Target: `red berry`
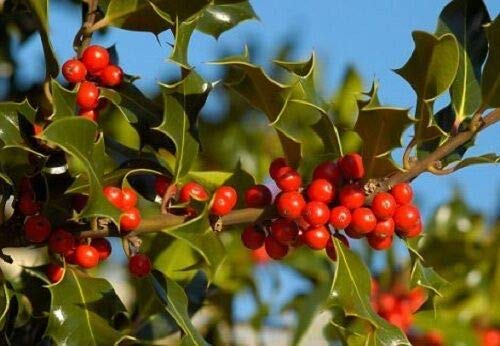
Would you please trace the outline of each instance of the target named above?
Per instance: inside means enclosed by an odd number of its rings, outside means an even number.
[[[288,246],[281,243],[275,239],[271,236],[268,236],[265,240],[264,244],[265,248],[266,251],[269,256],[270,257],[276,260],[280,260],[281,259],[287,255],[289,249]]]
[[[64,254],[64,256],[66,263],[71,264],[77,264],[76,261],[76,245],[75,247],[71,249],[71,250]]]
[[[332,209],[330,213],[330,217],[329,221],[332,226],[337,229],[346,229],[349,225],[351,221],[351,214],[348,208],[347,208],[343,206],[337,206]]]
[[[387,219],[392,217],[396,209],[396,202],[394,198],[390,193],[385,192],[381,192],[376,194],[372,202],[371,208],[377,218],[383,220]]]
[[[406,232],[402,231],[400,231],[397,233],[401,236],[403,236],[409,238],[413,238],[421,234],[423,229],[421,220],[419,220],[413,227]]]
[[[49,263],[46,268],[46,274],[50,282],[53,283],[59,282],[62,278],[64,274],[64,267],[60,266],[59,264],[53,263]]]
[[[317,179],[312,181],[307,190],[307,194],[308,198],[312,201],[317,201],[322,202],[328,204],[334,199],[335,195],[335,187],[328,180],[324,179]]]
[[[117,86],[121,84],[123,80],[123,72],[121,68],[115,65],[108,65],[100,72],[99,77],[102,84],[103,85],[107,87],[113,87]]]
[[[302,212],[302,215],[305,221],[312,226],[318,226],[326,224],[329,220],[330,216],[330,211],[328,207],[325,203],[316,201],[311,201],[306,204]]]
[[[43,133],[43,129],[44,129],[43,125],[35,124],[33,126],[35,136],[38,136],[42,134]]]
[[[277,179],[278,175],[278,171],[282,168],[287,166],[287,164],[285,158],[279,157],[281,158],[277,158],[272,161],[269,168],[269,173],[272,179],[275,180]]]
[[[379,309],[379,313],[384,314],[384,315],[390,313],[394,311],[397,305],[397,301],[396,297],[392,294],[388,293],[383,293],[379,296],[378,303]]]
[[[210,210],[210,214],[218,216],[222,216],[226,215],[231,212],[232,208],[228,200],[222,197],[217,197],[219,198],[214,198]]]
[[[401,234],[405,234],[409,231],[416,225],[417,225],[420,220],[420,215],[419,211],[415,206],[411,205],[402,205],[397,208],[394,214],[393,218],[397,229],[403,233]]]
[[[103,47],[95,45],[93,45],[86,48],[83,53],[81,60],[82,62],[90,73],[94,73],[98,72],[108,66],[109,62],[109,54],[107,50]]]
[[[500,346],[500,331],[492,328],[493,329],[489,329],[485,330],[482,334],[481,341],[481,346]]]
[[[95,83],[85,81],[81,83],[77,93],[76,100],[77,105],[81,108],[87,110],[94,109],[98,106],[99,90]]]
[[[303,242],[309,247],[314,250],[321,250],[326,248],[328,242],[331,238],[331,234],[326,227],[322,225],[323,226],[313,227],[309,228],[303,235],[302,238]]]
[[[138,209],[134,207],[133,207],[122,213],[120,220],[120,230],[123,232],[129,232],[137,228],[139,225],[141,221],[141,217],[140,213]]]
[[[436,331],[429,331],[424,335],[423,339],[423,344],[427,346],[442,346],[444,343],[443,338],[440,332]],[[489,346],[500,346],[500,336],[499,334],[497,344],[489,344]]]
[[[392,237],[394,234],[395,230],[395,226],[394,222],[392,218],[390,218],[386,220],[378,221],[373,232],[373,236],[374,235],[381,238],[388,237]]]
[[[84,118],[92,121],[97,122],[99,118],[99,111],[98,113],[97,109],[91,109],[87,110],[83,109],[80,109],[78,113],[80,116]]]
[[[393,238],[392,236],[384,237],[380,237],[374,234],[369,234],[367,238],[370,247],[376,250],[384,250],[392,246]]]
[[[393,196],[397,204],[402,205],[409,204],[412,202],[413,196],[413,191],[411,187],[408,183],[399,183],[394,186],[390,191],[390,192]]]
[[[341,169],[343,176],[348,179],[359,179],[363,177],[365,173],[362,157],[356,153],[351,153],[353,154],[348,154],[341,158],[339,162],[339,165]]]
[[[424,304],[426,300],[426,296],[424,290],[420,287],[416,287],[410,291],[407,296],[409,302],[410,310],[414,313]]]
[[[42,215],[32,216],[27,218],[24,227],[24,233],[27,240],[33,243],[41,243],[47,240],[51,232],[51,225],[49,219]]]
[[[286,219],[280,218],[272,223],[270,227],[270,232],[274,239],[279,242],[285,245],[291,245],[297,239],[299,229],[295,222]]]
[[[133,189],[126,187],[122,189],[122,210],[127,210],[131,208],[136,206],[137,202],[138,199],[137,194]]]
[[[116,207],[120,209],[124,208],[123,207],[123,201],[124,195],[123,197],[123,192],[120,188],[111,186],[106,186],[103,190],[104,195],[108,201]]]
[[[29,193],[21,196],[18,203],[18,206],[21,213],[26,216],[30,216],[34,215],[40,211],[41,209],[41,204],[33,199],[32,194],[33,193]]]
[[[207,192],[203,186],[195,182],[188,182],[181,188],[179,196],[179,200],[182,204],[183,203],[189,202],[192,198],[198,201],[207,201],[209,197]]]
[[[334,261],[337,261],[337,255],[335,247],[332,239],[329,239],[326,248],[326,252],[329,258]],[[349,244],[348,240],[344,235],[338,234],[334,234],[333,238],[334,237],[338,239],[348,248],[350,247]]]
[[[247,207],[252,208],[261,208],[271,204],[272,200],[272,196],[271,192],[267,186],[263,185],[255,185],[247,189],[245,193],[245,203]]]
[[[313,173],[313,180],[320,179],[324,179],[328,181],[334,185],[338,186],[342,184],[342,175],[340,169],[337,164],[331,161],[325,161],[316,167]]]
[[[233,208],[236,205],[237,201],[237,194],[236,190],[232,187],[228,186],[220,186],[214,193],[214,197],[217,198],[222,198],[226,199]]]
[[[75,254],[75,260],[78,265],[83,268],[87,269],[95,267],[99,262],[99,254],[97,250],[93,247],[85,244],[81,244],[76,247]]]
[[[302,179],[298,172],[292,169],[291,169],[285,173],[281,174],[281,175],[278,173],[279,176],[277,177],[276,182],[277,186],[283,191],[296,191],[301,187],[302,183]]]
[[[172,180],[164,176],[156,176],[155,181],[154,189],[155,189],[156,194],[162,197],[164,196]]]
[[[75,239],[73,235],[69,232],[63,229],[58,229],[51,233],[48,243],[48,246],[51,251],[55,253],[61,254],[65,254],[69,252],[74,248],[75,244]]]
[[[215,191],[214,195],[214,199],[211,208],[211,213],[218,216],[223,216],[228,214],[235,206],[237,202],[237,193],[233,187],[227,186],[221,186]]]
[[[102,261],[106,260],[110,255],[112,251],[111,243],[106,239],[104,238],[93,238],[90,245],[96,249],[99,255],[99,260]]]
[[[72,198],[72,206],[78,213],[82,211],[85,207],[88,201],[88,196],[83,194],[74,194]]]
[[[265,233],[260,230],[253,225],[248,225],[244,230],[241,235],[241,239],[244,246],[249,249],[251,250],[255,250],[263,246],[265,239]]]
[[[278,213],[283,217],[290,219],[296,219],[300,217],[303,209],[306,204],[304,198],[301,193],[295,191],[291,192],[284,192],[277,196],[276,205]]]
[[[142,278],[148,275],[151,271],[152,264],[148,256],[139,253],[129,258],[129,270],[132,275],[138,278]]]
[[[84,64],[80,60],[72,59],[65,62],[62,67],[62,73],[64,77],[68,82],[76,84],[84,81],[87,73],[87,70]]]
[[[267,253],[264,245],[263,245],[257,249],[253,250],[251,253],[251,259],[255,262],[259,264],[263,264],[269,261],[270,259],[269,255]]]
[[[350,184],[345,186],[341,188],[339,195],[339,200],[340,204],[351,210],[353,209],[360,208],[364,204],[365,200],[365,194],[362,188],[358,185],[354,184]]]
[[[358,208],[353,211],[352,216],[352,220],[350,226],[357,232],[361,234],[366,234],[372,232],[377,224],[377,220],[371,209],[367,208]]]
[[[364,237],[365,235],[366,234],[362,233],[359,232],[350,225],[344,230],[347,236],[354,239],[360,239]]]

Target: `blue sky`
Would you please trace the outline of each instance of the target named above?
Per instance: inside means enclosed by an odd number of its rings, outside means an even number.
[[[409,86],[391,70],[404,64],[413,50],[412,30],[434,31],[439,13],[448,1],[428,0],[349,0],[311,0],[307,1],[289,0],[253,0],[253,5],[261,21],[246,22],[233,31],[223,34],[218,41],[200,33],[195,33],[191,42],[190,61],[207,78],[217,78],[217,68],[203,64],[215,59],[222,46],[236,52],[241,51],[246,42],[255,40],[264,46],[257,62],[267,65],[274,57],[275,49],[281,41],[291,36],[297,38],[297,46],[292,58],[301,59],[307,58],[314,49],[324,72],[325,95],[329,95],[338,84],[347,65],[352,64],[361,72],[367,88],[375,77],[380,83],[380,97],[384,103],[404,107],[414,107],[414,95]],[[445,177],[435,177],[428,174],[422,175],[413,183],[420,206],[427,217],[436,206],[449,199],[455,186],[460,188],[469,204],[492,218],[499,209],[500,197],[500,166],[485,165],[473,167]],[[166,61],[171,49],[167,43],[172,43],[171,33],[162,33],[157,40],[153,34],[127,32],[111,28],[109,35],[94,38],[94,42],[105,46],[116,44],[122,66],[127,73],[142,76],[137,83],[147,94],[153,92],[158,82],[177,68]],[[63,61],[73,55],[72,46],[73,37],[79,27],[79,11],[69,11],[72,7],[58,1],[51,9],[52,36],[59,59]],[[19,78],[28,84],[43,77],[43,60],[39,39],[35,37],[17,54],[24,63]],[[499,126],[484,131],[477,141],[477,146],[469,152],[478,155],[490,152],[500,153]],[[499,14],[500,1],[486,0],[492,18]],[[287,296],[305,287],[303,283],[291,280],[289,290],[281,293]],[[210,99],[208,107],[216,107]],[[271,291],[263,290],[265,294],[275,294]],[[287,279],[288,275],[281,273]]]

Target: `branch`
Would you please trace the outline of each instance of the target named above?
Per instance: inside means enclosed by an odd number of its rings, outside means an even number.
[[[435,162],[438,162],[451,153],[456,149],[469,141],[479,132],[500,121],[500,109],[495,109],[483,118],[480,113],[475,115],[472,120],[470,128],[466,131],[460,132],[456,135],[450,138],[443,144],[425,158],[412,164],[409,170],[403,172],[399,172],[395,174],[382,184],[380,190],[387,190],[398,183],[410,181],[422,173],[428,171],[432,171],[435,166]]]
[[[82,8],[83,13],[82,16],[82,25],[80,29],[76,35],[73,43],[74,47],[77,52],[78,57],[82,57],[81,56],[83,52],[90,44],[93,32],[91,28],[94,24],[97,18],[98,8],[98,0],[84,0],[87,4],[87,9],[86,14],[84,8]]]

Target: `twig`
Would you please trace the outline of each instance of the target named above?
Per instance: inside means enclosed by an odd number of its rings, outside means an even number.
[[[82,57],[81,56],[83,52],[90,44],[93,32],[89,30],[94,24],[97,18],[98,8],[98,0],[84,0],[87,4],[88,8],[86,13],[82,13],[82,25],[80,29],[76,35],[74,41],[74,47],[77,52],[78,57]]]

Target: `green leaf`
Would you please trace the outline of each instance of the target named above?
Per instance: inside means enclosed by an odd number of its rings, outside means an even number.
[[[415,138],[418,143],[435,138],[442,133],[438,126],[433,124],[432,107],[432,101],[445,91],[449,89],[455,79],[459,63],[458,46],[456,38],[451,34],[445,34],[439,37],[433,35],[425,32],[415,31],[413,37],[415,44],[415,49],[407,63],[401,68],[394,71],[400,75],[408,82],[417,94],[417,107],[415,116],[417,120],[415,132]]]
[[[138,1],[136,0],[111,0],[107,7],[105,16],[102,23],[129,30],[149,31],[157,35],[163,31],[174,28],[175,18],[184,21],[202,10],[209,4],[210,0],[191,0],[188,2],[181,1],[161,0]],[[159,12],[163,14],[160,18]],[[171,18],[171,21],[164,19]]]
[[[203,338],[193,325],[188,312],[188,299],[183,288],[174,281],[155,270],[150,277],[151,283],[156,293],[164,305],[166,310],[175,320],[185,334],[181,344],[184,345],[209,345]]]
[[[21,115],[25,117],[29,122],[33,123],[36,115],[36,110],[32,108],[28,101],[26,100],[20,103],[8,102],[0,103],[0,149],[11,147],[19,147],[28,149],[25,143],[20,131],[18,117]]]
[[[211,226],[208,217],[208,208],[205,208],[199,216],[182,224],[162,230],[163,232],[176,238],[186,241],[196,252],[202,256],[208,267],[208,273],[212,279],[213,278],[225,258],[225,250],[222,243]]]
[[[238,199],[235,208],[238,209],[246,207],[243,196],[245,195],[246,190],[255,184],[255,178],[250,174],[244,170],[243,170],[241,166],[241,162],[239,162],[233,170],[233,174],[226,180],[220,185],[225,185],[232,186],[237,192]]]
[[[172,139],[176,148],[176,163],[174,175],[174,181],[176,182],[188,173],[199,151],[199,144],[189,131],[196,122],[199,111],[205,102],[208,95],[211,89],[211,85],[203,80],[195,71],[191,70],[187,76],[182,80],[174,84],[161,84],[164,103],[164,113],[163,122],[155,129],[164,133]]]
[[[112,327],[111,321],[117,313],[126,311],[124,306],[107,280],[90,277],[81,271],[67,266],[64,279],[56,284],[47,286],[52,296],[47,328],[45,334],[53,339],[56,344],[66,344],[70,339],[73,344],[92,345],[115,345],[126,339],[133,339]]]
[[[59,71],[59,67],[52,44],[49,37],[49,27],[48,0],[28,0],[29,4],[32,11],[34,12],[37,23],[39,29],[46,62],[46,68],[47,74],[54,78],[58,75]]]
[[[443,10],[440,15],[436,32],[439,36],[450,32],[457,38],[459,51],[459,63],[456,77],[451,86],[450,92],[453,106],[459,123],[466,117],[472,115],[481,106],[481,89],[480,85],[481,77],[481,69],[487,54],[488,49],[486,37],[483,25],[490,21],[489,15],[487,9],[482,0],[453,0]]]
[[[82,218],[88,218],[98,216],[104,216],[110,218],[117,224],[121,213],[121,212],[110,203],[104,196],[102,192],[104,171],[105,165],[107,161],[104,148],[104,141],[101,135],[96,142],[94,142],[97,132],[97,124],[79,117],[71,117],[62,119],[53,123],[46,128],[43,133],[42,138],[57,145],[67,153],[82,164],[90,184],[89,195],[89,199],[85,208],[80,216]]]
[[[411,281],[412,285],[417,285],[427,289],[431,291],[438,296],[442,296],[442,289],[450,284],[438,274],[432,269],[434,268],[424,267],[420,259],[417,259],[414,264],[411,273]]]
[[[120,113],[128,122],[132,123],[136,123],[138,120],[134,112],[130,109],[137,109],[136,104],[134,104],[132,100],[126,97],[126,95],[112,89],[102,88],[100,90],[100,97],[107,99],[113,103]]]
[[[53,112],[51,116],[51,120],[55,121],[62,118],[76,116],[76,91],[64,89],[55,79],[51,79],[51,89],[53,100]]]
[[[232,172],[210,171],[189,171],[189,177],[206,187],[208,189],[212,191],[218,187],[222,185],[229,179],[230,179],[233,174]]]
[[[326,282],[319,284],[305,297],[299,303],[296,311],[298,320],[297,325],[294,329],[292,343],[292,345],[297,345],[301,344],[302,339],[308,331],[314,319],[321,311],[329,294],[330,285]]]
[[[489,46],[488,58],[487,59],[483,70],[482,87],[482,92],[483,104],[495,108],[500,107],[500,16],[497,16],[494,21],[489,24],[485,28]]]
[[[388,170],[396,168],[389,155],[392,150],[402,146],[401,141],[401,137],[404,131],[412,122],[408,115],[408,110],[404,109],[381,107],[365,107],[360,109],[358,118],[354,129],[363,141],[362,150],[362,154],[366,171],[365,175],[366,179],[385,176]]]
[[[198,24],[197,29],[218,39],[221,34],[231,29],[244,21],[249,20],[256,19],[257,17],[249,1],[243,0],[230,1],[224,0],[216,0],[203,11],[200,21]]]
[[[8,285],[6,281],[2,280],[0,291],[0,328],[3,330],[10,307],[10,303],[14,293],[10,287]]]
[[[335,123],[339,128],[344,129],[348,128],[351,129],[355,126],[358,110],[357,99],[363,91],[363,82],[357,70],[353,67],[348,67],[344,73],[343,80],[340,87],[330,101],[332,110],[334,114],[334,119]],[[376,86],[374,83],[374,90],[376,90]],[[376,92],[374,92],[375,96]]]
[[[338,239],[334,238],[334,242],[338,257],[338,261],[332,286],[330,292],[330,303],[343,309],[347,316],[353,316],[369,322],[372,328],[364,333],[370,341],[370,345],[410,345],[405,335],[401,330],[387,322],[373,311],[370,300],[371,292],[371,277],[368,269],[358,255],[351,250],[345,247]]]
[[[454,167],[455,170],[461,169],[472,165],[481,164],[495,164],[500,163],[500,156],[494,153],[490,153],[481,156],[475,157],[470,157],[465,159],[461,161],[455,166]]]
[[[400,75],[409,83],[416,93],[419,98],[428,101],[436,98],[450,87],[454,80],[457,72],[459,61],[457,39],[451,34],[447,34],[437,37],[429,33],[418,31],[414,31],[412,35],[415,43],[415,49],[407,63],[401,68],[394,71]]]
[[[182,21],[176,20],[175,31],[175,43],[172,52],[170,56],[170,60],[176,63],[182,67],[188,69],[190,66],[188,62],[188,52],[189,42],[192,35],[196,27],[200,17],[196,17],[187,21]]]

